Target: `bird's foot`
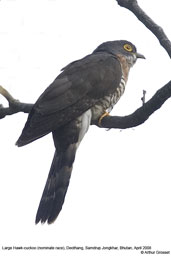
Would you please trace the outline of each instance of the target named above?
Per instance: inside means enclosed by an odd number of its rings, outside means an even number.
[[[98,121],[98,124],[101,128],[101,123],[103,118],[107,116],[109,116],[109,112],[104,112],[100,117]]]

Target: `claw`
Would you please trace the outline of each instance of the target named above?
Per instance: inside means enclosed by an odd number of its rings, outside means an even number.
[[[102,120],[105,116],[109,116],[109,114],[110,113],[106,112],[104,113],[102,114],[104,115],[101,115],[98,121],[98,124],[101,128],[101,124]]]

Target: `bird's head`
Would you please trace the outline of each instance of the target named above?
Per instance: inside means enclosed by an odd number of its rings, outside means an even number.
[[[111,54],[117,57],[122,58],[120,57],[125,57],[127,62],[131,68],[135,63],[138,58],[140,58],[145,59],[145,58],[142,54],[138,53],[136,47],[131,42],[124,40],[119,40],[117,41],[110,41],[103,43],[96,48],[93,53],[100,52],[106,52]]]

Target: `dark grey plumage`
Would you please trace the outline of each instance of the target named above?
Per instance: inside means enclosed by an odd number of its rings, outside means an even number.
[[[38,221],[51,223],[56,219],[62,207],[68,187],[76,151],[92,120],[97,120],[107,110],[111,110],[113,106],[120,98],[124,91],[130,67],[135,63],[137,58],[143,58],[143,56],[137,53],[134,45],[128,41],[123,40],[119,41],[111,41],[102,44],[91,54],[66,66],[62,72],[37,100],[32,109],[21,135],[16,144],[19,146],[23,146],[51,132],[52,132],[56,150],[42,197],[38,209],[36,219],[36,224]]]
[[[98,52],[72,63],[66,67],[63,71],[45,91],[38,99],[30,113],[28,119],[21,135],[17,142],[17,145],[21,146],[31,142],[66,124],[77,117],[90,108],[107,94],[112,93],[113,91],[119,83],[121,78],[121,68],[117,59],[109,53]]]

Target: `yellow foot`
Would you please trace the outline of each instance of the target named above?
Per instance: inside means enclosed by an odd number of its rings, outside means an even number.
[[[110,113],[106,112],[99,118],[98,123],[98,125],[101,126],[102,119],[106,116],[109,116],[109,114]]]

